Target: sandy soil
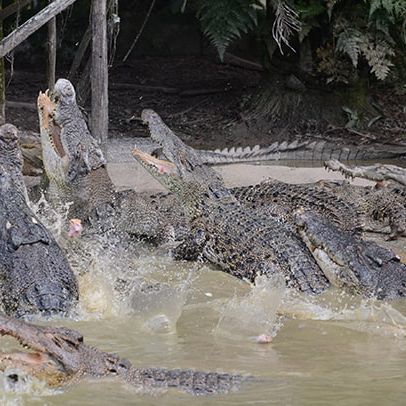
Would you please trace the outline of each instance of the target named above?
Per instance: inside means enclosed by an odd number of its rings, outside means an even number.
[[[340,174],[333,172],[327,172],[324,168],[318,167],[311,168],[305,167],[293,167],[279,165],[267,164],[256,165],[254,164],[233,164],[229,165],[219,166],[215,168],[223,177],[227,186],[231,187],[238,186],[243,186],[258,183],[268,178],[272,178],[289,183],[309,183],[316,182],[320,180],[340,180],[345,179]],[[163,191],[166,190],[137,163],[128,162],[124,164],[120,163],[108,163],[108,171],[110,176],[118,190],[132,188],[141,192],[146,191],[150,192]],[[372,184],[374,183],[361,179],[356,179],[352,183],[363,186]]]
[[[339,173],[326,171],[323,167],[307,167],[309,163],[301,163],[297,161],[284,163],[276,161],[267,163],[255,164],[237,164],[217,166],[215,168],[223,177],[227,186],[231,187],[236,186],[248,185],[258,183],[268,178],[272,178],[289,183],[307,183],[316,182],[323,179],[328,180],[340,180],[345,179]],[[110,140],[107,150],[108,170],[110,176],[118,190],[132,188],[141,192],[146,191],[151,192],[164,191],[163,187],[138,164],[132,157],[130,153],[132,144],[130,139],[125,140]],[[357,179],[353,182],[358,185],[369,185],[373,183],[362,179]],[[291,167],[293,163],[296,167]]]

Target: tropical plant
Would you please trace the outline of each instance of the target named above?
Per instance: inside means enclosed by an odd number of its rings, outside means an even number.
[[[349,82],[352,73],[345,58],[350,61],[354,71],[362,69],[366,62],[371,72],[380,81],[387,78],[394,64],[394,58],[406,50],[406,0],[248,0],[195,0],[196,14],[202,25],[202,30],[216,48],[221,59],[229,45],[243,33],[254,30],[261,35],[265,42],[271,39],[278,46],[272,48],[267,44],[268,54],[271,59],[276,47],[283,56],[285,47],[299,52],[302,42],[315,30],[322,35],[317,47],[313,49],[313,54],[319,58],[314,67],[326,76],[326,82],[340,81]],[[184,10],[189,0],[174,0]]]

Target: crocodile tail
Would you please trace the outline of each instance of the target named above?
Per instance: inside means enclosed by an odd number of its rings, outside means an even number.
[[[280,143],[276,142],[266,147],[261,147],[257,145],[253,147],[236,147],[213,150],[198,150],[199,154],[204,163],[211,164],[223,164],[239,162],[261,161],[274,160],[304,160],[323,161],[331,159],[337,159],[342,161],[355,160],[363,160],[385,158],[395,158],[406,157],[406,145],[388,145],[384,144],[356,145],[355,144],[339,145],[333,142],[323,140],[311,141],[300,141],[296,140],[291,142],[284,141]]]
[[[173,388],[197,395],[207,395],[221,393],[227,393],[231,391],[236,390],[244,379],[241,375],[234,375],[225,373],[207,372],[202,372],[191,370],[151,368],[144,368],[140,369],[135,369],[128,379],[128,382],[148,388]]]

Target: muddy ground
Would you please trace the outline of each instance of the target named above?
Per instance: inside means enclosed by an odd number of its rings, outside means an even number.
[[[377,140],[387,143],[406,142],[406,91],[382,86],[370,89],[371,107],[361,112],[363,130],[357,127],[345,129],[349,119],[342,109],[342,105],[332,106],[322,95],[320,102],[310,106],[308,97],[311,92],[315,93],[314,89],[303,89],[296,92],[295,96],[299,101],[292,110],[309,112],[312,117],[307,120],[276,120],[268,114],[253,114],[251,98],[261,92],[264,86],[264,73],[257,70],[235,65],[234,63],[222,64],[212,57],[190,57],[186,58],[142,58],[131,64],[117,65],[111,68],[109,93],[110,101],[110,137],[147,136],[138,118],[142,109],[151,108],[157,111],[165,120],[187,143],[200,148],[211,148],[253,145],[267,145],[276,140],[291,140],[297,138],[330,138],[338,143],[343,142],[363,143]],[[37,71],[19,71],[9,72],[6,96],[9,101],[29,103],[30,107],[8,107],[6,112],[8,121],[23,129],[37,131],[39,126],[34,104],[39,91],[46,89],[45,68]],[[325,110],[332,109],[337,112],[333,123],[324,117],[317,121],[317,109]],[[282,95],[293,90],[284,87],[283,83],[290,81],[279,77],[277,91]],[[58,77],[66,77],[66,73],[60,71]],[[334,92],[327,95],[333,101]]]

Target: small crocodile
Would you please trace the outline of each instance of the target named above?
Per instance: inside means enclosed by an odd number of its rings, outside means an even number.
[[[388,224],[390,228],[390,234],[389,239],[395,239],[401,236],[406,236],[406,169],[393,165],[386,165],[378,164],[371,166],[351,168],[336,160],[331,160],[324,163],[327,169],[341,172],[344,176],[352,178],[359,177],[378,182],[374,187],[363,188],[360,194],[357,188],[346,186],[335,188],[335,192],[343,198],[351,199],[368,217]]]
[[[152,368],[134,368],[130,362],[114,354],[110,354],[85,344],[83,337],[78,331],[63,327],[54,327],[38,326],[0,314],[0,335],[15,337],[20,344],[33,352],[26,352],[0,353],[0,370],[5,371],[7,376],[7,369],[12,368],[12,374],[10,378],[14,381],[19,379],[18,373],[27,374],[45,382],[51,387],[62,387],[85,377],[117,377],[130,384],[146,389],[161,388],[166,389],[173,388],[196,395],[207,395],[225,393],[238,389],[243,382],[248,380],[248,377],[224,373],[210,372],[203,372],[191,370]]]
[[[5,312],[19,316],[37,313],[47,314],[58,313],[68,313],[78,300],[78,288],[76,279],[61,249],[52,236],[28,206],[27,194],[22,175],[22,158],[18,143],[17,129],[8,123],[0,127],[0,247],[1,303]]]
[[[345,288],[351,292],[381,299],[393,299],[406,296],[406,265],[401,263],[399,259],[392,250],[383,247],[371,241],[365,241],[337,227],[328,220],[309,211],[297,210],[295,214],[295,220],[302,238],[314,256],[332,285]]]
[[[338,171],[347,177],[353,178],[357,177],[379,182],[388,180],[393,181],[405,187],[406,187],[406,169],[395,165],[377,164],[371,166],[355,167],[350,167],[335,159],[332,159],[325,162],[325,168],[335,171]]]

